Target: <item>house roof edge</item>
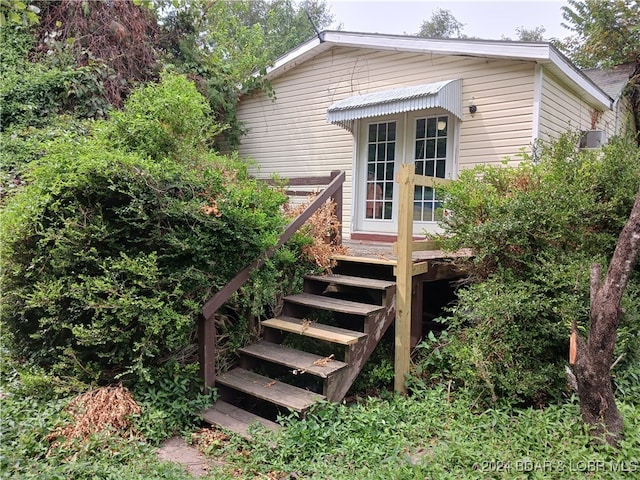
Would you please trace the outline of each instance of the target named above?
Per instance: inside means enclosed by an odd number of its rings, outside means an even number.
[[[472,56],[488,58],[522,60],[540,63],[548,67],[557,74],[563,76],[585,93],[591,101],[606,109],[612,109],[613,99],[575,66],[551,44],[547,42],[519,42],[499,40],[455,39],[436,39],[402,35],[377,34],[341,31],[325,30],[277,59],[271,67],[267,69],[267,78],[271,80],[277,78],[293,68],[335,46],[355,47],[397,51],[449,55]]]

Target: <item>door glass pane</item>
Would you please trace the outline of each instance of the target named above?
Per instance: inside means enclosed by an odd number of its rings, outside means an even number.
[[[446,117],[439,117],[438,119],[437,128],[441,136],[446,136],[447,134],[448,122],[448,118]]]
[[[440,178],[445,178],[446,172],[448,139],[449,141],[448,116],[439,116],[416,119],[416,130],[414,158],[416,174]],[[416,186],[414,197],[414,220],[431,222],[436,221],[441,217],[441,200],[436,191],[429,187]]]
[[[390,142],[388,143],[387,144],[387,158],[390,162],[391,161],[395,160],[395,143]]]
[[[424,138],[425,136],[425,131],[426,119],[418,119],[416,123],[416,138]]]
[[[376,145],[374,144],[368,146],[368,160],[370,161],[375,160],[376,154]]]
[[[434,176],[434,160],[433,160],[430,159],[425,161],[426,165],[426,167],[424,175],[429,176]]]
[[[375,124],[369,126],[368,139],[369,142],[375,142],[377,138],[377,128]]]
[[[391,142],[395,141],[396,139],[396,123],[394,122],[389,122],[387,125],[387,140]]]
[[[371,220],[388,220],[392,219],[393,203],[393,186],[395,154],[396,122],[371,123],[368,128],[366,198],[366,207],[365,218]]]
[[[386,168],[387,169],[386,176],[386,180],[390,180],[393,181],[394,177],[394,165],[392,162],[388,162]]]
[[[426,154],[425,158],[431,159],[436,158],[435,142],[434,138],[426,141],[427,147]]]
[[[436,132],[437,122],[436,118],[431,118],[427,119],[427,131],[426,136],[429,138],[433,138],[436,136]]]
[[[382,142],[386,141],[387,137],[387,131],[386,124],[378,124],[378,142]]]

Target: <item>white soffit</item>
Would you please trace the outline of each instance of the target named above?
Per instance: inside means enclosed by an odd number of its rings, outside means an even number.
[[[443,108],[461,119],[463,115],[462,108],[462,79],[454,79],[428,84],[398,88],[349,97],[335,102],[327,109],[327,122],[341,125],[347,122],[358,119],[433,108]]]

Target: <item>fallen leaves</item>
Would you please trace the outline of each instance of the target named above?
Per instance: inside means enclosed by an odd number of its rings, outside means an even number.
[[[192,434],[191,438],[200,452],[206,455],[212,455],[217,450],[229,443],[230,437],[226,433],[214,428],[204,428]]]
[[[116,386],[104,387],[81,394],[69,403],[66,409],[72,417],[71,423],[63,427],[58,427],[45,438],[49,441],[54,441],[51,448],[62,445],[68,445],[75,439],[79,439],[84,442],[93,434],[103,432],[110,434],[116,433],[122,436],[134,435],[131,417],[140,413],[141,409],[136,403],[128,389],[120,384]],[[62,443],[56,439],[65,439]]]
[[[315,361],[314,360],[314,365],[323,367],[327,365],[329,362],[333,361],[334,355],[335,354],[332,354],[327,357],[322,358]]]
[[[212,215],[218,218],[222,215],[220,211],[219,210],[217,202],[214,200],[210,200],[210,205],[206,205],[202,207],[202,211],[207,215]]]
[[[314,321],[304,318],[306,319],[302,319],[301,326],[301,334],[303,334],[309,329],[313,322]]]
[[[314,361],[312,365],[314,366],[325,367],[329,362],[333,361],[334,355],[335,354],[332,354],[327,357],[321,358]],[[304,369],[296,369],[292,370],[293,375],[298,375],[306,373],[308,371],[308,367]]]

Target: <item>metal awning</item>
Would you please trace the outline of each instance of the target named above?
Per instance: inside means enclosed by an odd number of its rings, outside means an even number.
[[[435,108],[443,108],[462,120],[462,79],[453,79],[429,84],[392,89],[368,94],[349,97],[333,103],[327,110],[327,122],[345,127],[354,120],[364,118]]]

